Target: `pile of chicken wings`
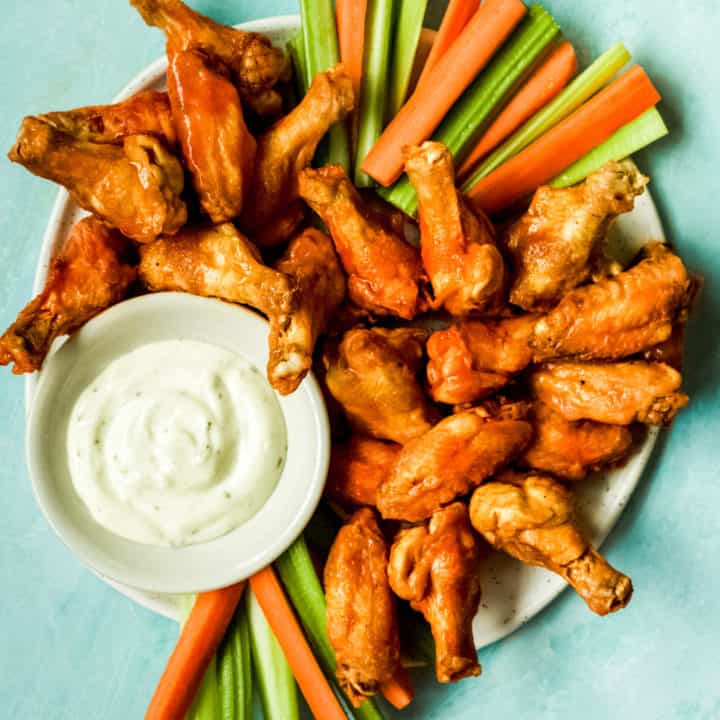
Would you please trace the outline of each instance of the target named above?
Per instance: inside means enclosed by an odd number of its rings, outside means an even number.
[[[408,602],[429,622],[435,642],[437,680],[447,682],[480,673],[471,630],[480,600],[480,568],[490,547],[559,574],[601,616],[627,605],[633,585],[591,546],[573,522],[573,483],[629,454],[638,425],[666,425],[689,399],[680,391],[683,329],[698,282],[668,246],[651,242],[628,268],[606,256],[604,239],[612,219],[631,209],[647,182],[631,161],[610,163],[569,190],[539,187],[525,213],[496,226],[456,190],[451,153],[440,143],[405,148],[406,171],[419,197],[419,224],[354,186],[341,166],[310,167],[317,147],[330,126],[353,111],[353,83],[340,66],[316,76],[305,98],[283,116],[285,85],[291,75],[286,57],[262,36],[219,25],[174,0],[131,0],[146,22],[167,35],[168,93],[142,91],[124,102],[25,118],[9,157],[35,174],[61,184],[90,215],[76,225],[52,262],[45,287],[0,339],[0,364],[13,363],[16,374],[39,369],[55,338],[73,332],[102,310],[137,292],[175,290],[254,307],[269,319],[269,382],[282,394],[292,393],[313,367],[326,392],[335,438],[326,495],[348,514],[325,565],[328,635],[336,651],[338,679],[355,704],[374,694],[400,663],[396,597]]]

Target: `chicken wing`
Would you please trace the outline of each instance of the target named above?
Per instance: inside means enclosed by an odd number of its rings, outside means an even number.
[[[419,146],[407,147],[404,152],[406,172],[418,195],[422,261],[432,285],[435,307],[443,307],[453,315],[464,315],[497,307],[502,299],[506,276],[503,258],[495,244],[495,230],[486,216],[471,211],[456,188],[451,154],[442,143],[428,141]]]
[[[389,443],[358,435],[352,435],[348,443],[333,445],[325,493],[328,497],[344,507],[352,507],[364,505],[376,506],[377,488],[390,474],[402,447],[395,443]]]
[[[482,408],[472,408],[444,419],[423,435],[407,443],[403,448],[388,479],[377,490],[377,506],[384,518],[416,522],[428,517],[443,505],[466,493],[503,467],[524,448],[532,436],[531,424],[523,420],[500,419],[494,418]]]
[[[16,320],[0,338],[0,366],[14,362],[13,372],[17,374],[31,372],[40,369],[54,339],[73,332],[98,313],[123,299],[137,275],[131,244],[118,232],[109,228],[97,219],[89,216],[75,225],[57,255],[52,259],[43,291],[20,312]]]
[[[77,140],[35,117],[26,117],[23,122],[17,140],[8,157],[34,174],[65,186],[77,204],[119,229],[126,236],[140,242],[150,242],[161,234],[174,234],[187,220],[187,209],[180,197],[184,182],[182,166],[157,138],[143,135],[134,135],[124,138],[123,147]]]
[[[386,333],[360,328],[347,331],[338,347],[329,346],[324,354],[325,382],[332,396],[339,402],[356,432],[378,438],[403,443],[428,431],[435,419],[435,412],[429,405],[417,379],[417,363],[412,364],[407,361],[422,352],[422,342],[415,333],[408,333],[406,328]],[[391,337],[397,333],[397,340]]]
[[[529,343],[537,317],[533,314],[496,320],[463,320],[446,329],[433,333],[428,340],[427,349],[429,360],[427,372],[431,395],[435,401],[451,404],[463,404],[488,396],[509,382],[512,375],[521,371],[532,361],[532,352]]]
[[[517,476],[513,474],[503,477],[507,481],[486,483],[474,491],[470,505],[470,518],[473,526],[490,544],[527,564],[541,566],[563,577],[583,599],[593,612],[603,616],[627,606],[632,594],[632,584],[630,579],[610,566],[607,562],[583,537],[572,521],[572,494],[554,479],[540,475]]]
[[[407,320],[412,319],[425,306],[419,287],[424,277],[419,252],[391,229],[389,223],[365,206],[356,188],[339,165],[330,165],[316,170],[307,169],[300,174],[300,194],[328,227],[344,267],[349,276],[348,289],[351,300],[361,307],[381,315],[395,315]]]
[[[254,177],[244,213],[240,224],[249,235],[261,237],[264,233],[263,227],[269,224],[274,225],[290,203],[298,199],[298,178],[301,171],[310,166],[318,144],[333,124],[342,119],[354,108],[353,83],[341,65],[326,72],[316,75],[308,92],[299,105],[258,138],[257,154]]]
[[[344,298],[345,292],[345,279],[331,241],[325,234],[315,229],[307,229],[291,241],[285,254],[275,265],[275,269],[293,279],[295,287],[292,307],[289,315],[284,316],[284,322],[277,321],[271,324],[270,351],[268,366],[268,376],[272,385],[285,395],[294,391],[311,368],[313,352],[317,339],[325,330],[330,319]]]
[[[340,531],[331,549],[324,571],[324,580],[327,605],[327,634],[336,656],[336,675],[340,685],[356,707],[377,692],[381,684],[390,679],[399,662],[399,639],[395,603],[389,586],[386,572],[388,549],[374,512],[367,507],[357,511]]]
[[[642,353],[642,359],[649,362],[666,364],[681,373],[684,361],[685,345],[685,331],[686,327],[685,322],[679,321],[673,327],[670,337],[666,340],[648,348]]]
[[[673,323],[687,315],[687,308],[693,295],[694,282],[687,272],[680,258],[659,242],[645,249],[645,258],[630,270],[569,292],[554,309],[536,323],[530,342],[537,360],[573,356],[583,359],[619,359],[637,353],[670,337]]]
[[[618,460],[627,454],[632,444],[632,432],[625,426],[604,424],[589,420],[569,421],[550,407],[542,403],[536,403],[533,408],[531,419],[534,430],[534,438],[519,459],[519,464],[569,480],[579,480],[585,477],[589,471]]]
[[[583,183],[569,189],[554,189],[549,186],[542,186],[536,191],[529,209],[508,231],[505,242],[513,258],[515,274],[510,293],[510,302],[527,310],[548,309],[558,302],[564,293],[578,285],[589,277],[593,259],[602,253],[601,245],[610,222],[616,215],[632,210],[635,197],[642,193],[647,181],[630,160],[619,163],[611,162],[587,178]]]
[[[666,364],[631,361],[616,363],[549,363],[534,370],[529,379],[532,390],[540,401],[550,406],[569,421],[586,419],[609,424],[628,425],[636,421],[653,425],[669,424],[678,410],[687,405],[688,397],[679,391],[682,379],[681,374]]]
[[[238,91],[226,76],[227,71],[198,50],[185,50],[170,55],[167,76],[170,101],[186,167],[189,171],[202,208],[214,223],[226,222],[240,215],[254,169],[256,142],[246,127]]]
[[[289,61],[281,50],[273,47],[269,39],[257,33],[250,33],[217,23],[191,9],[179,0],[130,0],[132,6],[136,8],[146,23],[162,30],[166,36],[169,53],[192,49],[199,49],[215,57],[231,69],[244,102],[258,114],[276,114],[282,109],[282,99],[274,88],[278,81],[289,79],[290,73]]]
[[[436,676],[439,682],[448,683],[481,673],[473,638],[472,625],[481,598],[481,590],[478,572],[482,553],[480,543],[470,524],[467,506],[462,503],[455,503],[433,513],[428,526],[423,525],[400,530],[391,548],[388,572],[390,586],[398,596],[410,602],[412,607],[423,614],[431,627],[436,649]]]

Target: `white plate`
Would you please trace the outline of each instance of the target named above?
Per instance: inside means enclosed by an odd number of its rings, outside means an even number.
[[[507,635],[539,612],[567,586],[559,577],[541,569],[528,567],[497,553],[493,555],[483,571],[483,604],[474,622],[475,643],[480,648]],[[616,522],[639,480],[656,441],[657,431],[653,427],[628,462],[621,468],[603,473],[600,477],[582,482],[578,492],[581,517],[596,545],[601,544]],[[621,217],[613,227],[613,238],[631,250],[635,250],[651,240],[664,240],[664,233],[650,193],[646,191],[637,201],[633,212]],[[51,215],[39,257],[34,290],[38,293],[43,286],[50,256],[65,237],[71,224],[83,214],[69,199],[65,191],[61,190]],[[299,28],[299,17],[284,16],[238,25],[243,29],[263,32],[278,44],[284,44]],[[137,591],[105,579],[115,588],[144,606],[168,617],[177,618],[177,597]],[[165,58],[155,62],[133,80],[115,100],[121,100],[143,88],[164,89]],[[30,405],[37,381],[34,375],[26,379],[26,408]]]

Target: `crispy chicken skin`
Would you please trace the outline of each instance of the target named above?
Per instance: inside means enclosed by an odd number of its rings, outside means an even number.
[[[571,356],[581,359],[619,359],[634,354],[668,339],[672,332],[673,323],[685,315],[694,291],[694,282],[687,272],[680,258],[660,242],[647,247],[644,252],[645,258],[630,270],[569,292],[555,308],[537,322],[530,342],[537,360]]]
[[[332,449],[327,482],[325,492],[327,497],[345,507],[352,507],[366,505],[376,507],[377,488],[389,475],[401,449],[401,445],[381,441],[359,435],[352,435],[348,442],[334,445]]]
[[[281,96],[273,88],[279,80],[289,79],[290,67],[288,60],[282,51],[273,47],[269,39],[259,34],[245,32],[218,23],[196,12],[179,0],[129,0],[147,24],[161,29],[166,37],[169,55],[175,52],[192,49],[199,49],[215,57],[231,69],[244,102],[258,114],[277,114],[282,108]]]
[[[687,405],[688,397],[679,391],[682,379],[681,374],[666,364],[638,361],[614,363],[549,363],[534,370],[529,378],[531,389],[540,401],[550,406],[568,420],[573,421],[586,419],[609,424],[628,425],[636,421],[653,425],[669,424],[678,410]]]
[[[417,363],[413,360],[422,349],[422,342],[415,333],[408,333],[407,329],[385,332],[361,328],[355,328],[347,332],[338,346],[327,346],[323,359],[326,370],[325,381],[329,391],[342,407],[355,431],[372,437],[404,443],[427,432],[435,419],[435,412],[430,406],[417,379]]]
[[[427,349],[429,360],[427,372],[431,395],[435,401],[450,404],[460,404],[475,401],[491,394],[509,382],[513,375],[523,370],[532,360],[532,351],[528,343],[538,316],[532,315],[521,316],[492,320],[463,320],[445,329],[434,332],[428,340]]]
[[[186,50],[170,54],[167,74],[170,102],[185,165],[189,171],[202,208],[214,223],[226,222],[240,215],[254,169],[256,142],[245,124],[240,98],[236,89],[227,76],[227,71],[199,50]]]
[[[272,385],[284,395],[290,394],[295,390],[311,368],[313,352],[317,339],[325,330],[330,318],[334,314],[345,296],[345,279],[330,238],[319,230],[308,228],[292,240],[283,256],[275,265],[276,270],[292,278],[295,285],[292,307],[289,315],[284,316],[284,322],[277,321],[271,324],[270,351],[268,366],[268,377]]]
[[[75,225],[57,255],[52,259],[44,289],[19,314],[16,320],[0,338],[0,365],[14,364],[13,372],[17,374],[31,372],[40,369],[54,339],[74,331],[98,313],[123,299],[137,275],[136,267],[128,261],[133,255],[131,244],[117,231],[109,228],[96,218],[88,217]]]
[[[482,408],[472,408],[444,419],[423,435],[407,443],[403,448],[388,479],[377,490],[377,506],[384,518],[416,522],[429,517],[443,505],[465,494],[510,462],[529,442],[532,432],[531,424],[523,420],[496,419]]]
[[[470,210],[455,185],[452,157],[443,143],[428,141],[419,146],[408,147],[404,149],[405,170],[418,195],[422,261],[432,285],[435,307],[443,307],[453,315],[460,316],[483,311],[498,305],[505,287],[505,268],[503,258],[496,246],[494,228],[487,218]]]
[[[345,270],[349,276],[348,289],[350,299],[359,306],[379,315],[394,315],[409,321],[424,307],[419,286],[424,276],[419,251],[392,230],[387,220],[366,206],[356,188],[340,165],[329,165],[319,169],[307,169],[300,174],[300,195],[320,217],[328,227]]]
[[[298,177],[302,170],[309,167],[319,142],[335,122],[342,119],[354,108],[354,97],[351,79],[340,65],[326,72],[316,75],[306,95],[299,105],[258,138],[257,156],[254,175],[245,211],[241,219],[242,228],[252,236],[260,237],[268,232],[262,229],[267,225],[276,226],[279,217],[286,216],[286,208],[298,198]]]
[[[591,420],[569,421],[550,407],[539,402],[534,405],[531,415],[534,432],[533,439],[519,459],[519,464],[540,471],[544,471],[561,478],[569,480],[581,480],[590,471],[618,460],[627,454],[632,444],[632,434],[628,427],[595,422]]]
[[[434,513],[427,526],[421,525],[399,531],[391,548],[388,575],[391,587],[398,596],[410,602],[412,607],[423,614],[431,627],[436,649],[436,675],[439,682],[448,683],[481,673],[473,638],[472,625],[480,601],[481,591],[478,571],[482,554],[480,543],[471,526],[467,506],[459,501]]]
[[[17,139],[8,157],[34,174],[65,186],[79,206],[95,214],[130,238],[142,242],[151,242],[161,234],[174,234],[187,220],[186,206],[180,198],[184,182],[182,166],[157,138],[144,135],[134,135],[124,138],[122,147],[79,140],[56,129],[51,125],[35,117],[25,117]]]
[[[605,615],[627,606],[632,594],[632,584],[629,578],[614,569],[583,537],[572,521],[572,494],[558,482],[546,476],[531,474],[527,475],[507,474],[500,481],[487,483],[475,490],[470,503],[470,518],[473,526],[490,544],[527,564],[544,567],[563,577],[583,599],[594,613]]]
[[[39,119],[49,124],[58,130],[79,140],[96,143],[106,143],[121,144],[124,137],[137,134],[154,136],[164,141],[171,147],[176,143],[176,134],[167,93],[145,90],[139,92],[122,102],[110,105],[88,106],[68,111],[52,112],[40,115]]]
[[[631,161],[609,163],[575,187],[564,189],[554,189],[549,186],[542,186],[536,191],[529,210],[509,228],[504,240],[513,260],[515,273],[510,293],[510,301],[526,310],[548,309],[557,303],[566,292],[580,284],[590,276],[593,259],[602,254],[601,245],[610,222],[616,215],[632,210],[635,197],[642,193],[647,181]]]
[[[395,602],[387,578],[388,548],[380,529],[374,512],[367,507],[357,511],[341,529],[331,549],[324,571],[324,581],[327,606],[327,634],[336,656],[336,675],[341,686],[355,707],[377,692],[381,684],[390,678],[399,664],[399,642]]]

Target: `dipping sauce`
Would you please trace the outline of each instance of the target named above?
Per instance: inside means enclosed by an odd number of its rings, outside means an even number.
[[[232,530],[254,516],[271,495],[281,475],[287,451],[286,427],[278,400],[263,374],[240,356],[224,348],[202,342],[174,340],[148,344],[114,360],[79,397],[71,414],[67,439],[71,476],[76,491],[96,521],[113,533],[141,543],[164,546],[179,546],[211,540]]]

